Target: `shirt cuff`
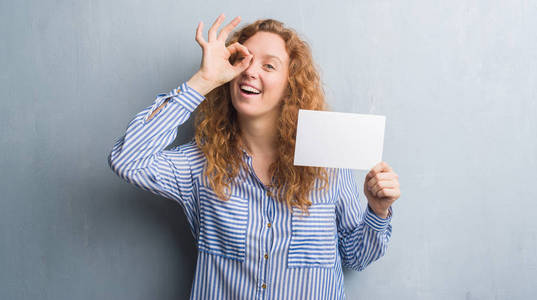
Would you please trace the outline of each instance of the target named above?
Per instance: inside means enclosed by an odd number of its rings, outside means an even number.
[[[377,216],[368,204],[367,207],[365,218],[365,222],[368,226],[377,231],[385,231],[390,223],[392,218],[393,213],[393,209],[391,205],[388,210],[388,214],[387,218],[382,218]]]
[[[173,101],[177,101],[179,103],[184,107],[191,113],[197,108],[197,106],[206,98],[193,88],[189,86],[185,81],[176,88],[171,91],[169,95],[171,96]]]

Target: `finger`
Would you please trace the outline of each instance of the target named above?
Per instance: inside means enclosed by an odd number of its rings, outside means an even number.
[[[366,176],[367,177],[371,178],[372,177],[376,175],[376,174],[380,172],[381,168],[380,162],[376,164],[371,168],[371,169]]]
[[[393,171],[391,167],[386,163],[384,161],[380,161],[382,162],[377,163],[369,172],[366,176],[367,178],[367,176],[371,177],[378,173],[385,171]]]
[[[378,173],[369,179],[368,178],[367,185],[368,187],[372,187],[379,182],[384,181],[397,181],[398,175],[393,172],[388,172],[384,173]]]
[[[223,13],[218,16],[218,17],[214,22],[210,29],[209,28],[208,37],[208,41],[211,42],[215,40],[216,40],[216,36],[217,28],[218,28],[225,17]]]
[[[230,55],[237,53],[240,55],[242,54],[242,56],[247,56],[251,55],[251,54],[248,49],[248,48],[238,42],[235,42],[227,47],[227,48],[230,53]],[[239,55],[238,57],[240,57]]]
[[[225,41],[226,40],[228,35],[232,30],[240,21],[241,17],[239,16],[235,17],[230,23],[223,28],[220,32],[217,39],[223,41]]]
[[[203,23],[201,20],[200,23],[198,25],[196,32],[196,40],[201,47],[204,48],[206,44],[206,42],[203,37]]]
[[[398,189],[390,188],[384,188],[374,193],[373,193],[376,197],[381,198],[388,198],[392,199],[398,197],[399,192]]]
[[[381,164],[383,168],[384,171],[392,172],[394,170],[384,161],[382,161]]]
[[[379,182],[373,186],[372,187],[368,187],[369,191],[374,194],[383,189],[384,188],[398,188],[399,186],[400,185],[396,182],[389,180],[391,181],[383,181]]]
[[[252,61],[252,56],[250,55],[241,60],[239,64],[234,65],[233,67],[236,73],[240,73],[247,69],[253,60]]]
[[[249,53],[248,49],[244,46],[237,42],[227,47],[228,51],[232,54],[229,55],[236,55],[233,59],[233,65],[235,72],[239,73],[241,72],[249,66],[252,60],[253,55]],[[236,63],[239,62],[238,64]]]

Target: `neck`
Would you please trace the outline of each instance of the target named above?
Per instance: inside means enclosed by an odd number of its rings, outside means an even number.
[[[241,137],[249,153],[253,156],[274,157],[277,149],[276,147],[277,137],[276,119],[268,117],[255,118],[246,118],[238,116],[238,120],[242,135]]]

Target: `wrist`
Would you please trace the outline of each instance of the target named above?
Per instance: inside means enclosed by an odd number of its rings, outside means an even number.
[[[384,219],[388,218],[389,213],[389,209],[377,209],[370,206],[369,206],[375,215],[380,218]]]
[[[200,94],[204,96],[206,95],[216,87],[218,86],[214,84],[214,83],[206,79],[200,71],[199,71],[193,75],[187,82],[187,85],[195,90]]]

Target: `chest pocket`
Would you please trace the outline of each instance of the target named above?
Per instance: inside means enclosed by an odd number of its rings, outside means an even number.
[[[316,203],[309,207],[310,216],[304,214],[299,208],[293,207],[292,220],[291,238],[288,255],[287,264],[288,268],[299,267],[325,267],[330,268],[335,266],[337,246],[337,236],[335,210],[335,203]]]
[[[198,242],[198,249],[205,252],[241,261],[245,260],[246,238],[246,234],[248,222],[248,217],[249,201],[238,196],[232,194],[227,202],[218,198],[212,190],[201,185],[199,189],[200,211],[200,230]]]

